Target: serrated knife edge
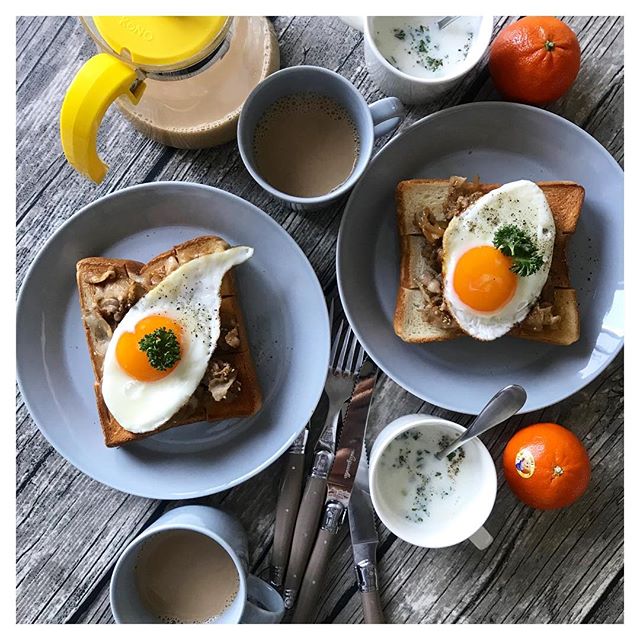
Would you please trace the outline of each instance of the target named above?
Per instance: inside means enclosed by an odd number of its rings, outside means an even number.
[[[368,421],[372,398],[374,393],[378,370],[377,366],[366,359],[360,370],[345,417],[339,439],[334,460],[327,481],[328,497],[338,500],[346,506],[355,484],[355,480],[364,446],[364,438]]]

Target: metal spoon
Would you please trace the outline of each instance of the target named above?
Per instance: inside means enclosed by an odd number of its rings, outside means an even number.
[[[447,16],[436,22],[440,30],[442,30],[448,26],[448,25],[457,20],[460,16]]]
[[[507,386],[498,392],[487,404],[465,432],[451,444],[436,454],[436,458],[440,460],[473,438],[498,425],[517,413],[525,403],[527,396],[525,391],[521,386],[513,384]]]

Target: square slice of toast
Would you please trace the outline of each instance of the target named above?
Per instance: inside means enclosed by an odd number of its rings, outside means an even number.
[[[170,428],[202,421],[215,421],[229,418],[252,415],[260,409],[263,402],[232,272],[226,273],[221,283],[220,336],[209,364],[212,375],[206,375],[187,403],[167,422],[151,432],[136,434],[124,429],[109,412],[101,394],[102,373],[104,357],[113,332],[129,308],[170,273],[183,264],[202,255],[223,251],[229,248],[227,242],[217,236],[202,236],[180,244],[150,260],[146,264],[130,260],[95,257],[81,259],[76,266],[76,276],[83,322],[94,375],[94,388],[99,416],[106,446],[113,447],[141,439]]]
[[[424,298],[416,282],[422,282],[428,270],[425,254],[429,254],[429,245],[416,221],[425,208],[440,212],[446,204],[451,184],[450,179],[416,179],[399,182],[396,189],[396,203],[397,221],[400,238],[400,280],[394,317],[394,331],[401,339],[410,343],[424,343],[449,340],[464,334],[457,324],[444,328],[430,321],[424,311]],[[554,218],[556,229],[556,236],[549,276],[540,299],[552,305],[553,314],[559,316],[559,322],[552,327],[545,327],[541,330],[533,330],[524,323],[513,327],[508,335],[560,345],[572,344],[579,339],[580,329],[576,292],[570,284],[566,255],[567,241],[576,228],[584,199],[584,188],[576,183],[567,181],[537,183],[545,194]],[[499,184],[478,184],[476,189],[485,194],[501,185]]]

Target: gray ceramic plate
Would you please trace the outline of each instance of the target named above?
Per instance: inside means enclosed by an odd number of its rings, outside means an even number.
[[[376,156],[353,191],[344,212],[337,246],[337,271],[340,294],[347,317],[371,357],[396,382],[420,398],[453,411],[475,414],[500,387],[513,382],[523,385],[529,394],[523,411],[530,411],[555,403],[578,391],[597,375],[616,355],[623,345],[623,171],[602,146],[579,127],[545,110],[510,103],[490,102],[457,106],[424,118],[393,140]],[[465,337],[450,342],[415,345],[404,343],[393,332],[392,321],[399,278],[399,251],[393,190],[400,180],[425,177],[447,178],[451,175],[478,176],[485,182],[505,182],[523,178],[534,180],[573,180],[585,186],[586,198],[578,228],[570,243],[568,259],[571,280],[578,293],[581,322],[581,339],[570,347],[548,345],[506,337],[486,344]]]
[[[226,489],[255,475],[283,453],[311,416],[321,395],[328,365],[329,345],[328,316],[322,290],[309,262],[294,241],[274,220],[246,201],[218,189],[195,184],[168,182],[137,186],[107,196],[82,209],[56,232],[35,260],[23,284],[18,303],[17,336],[18,378],[27,406],[43,434],[64,457],[81,470],[105,484],[127,492],[151,498],[176,499],[201,496]],[[233,244],[245,244],[255,248],[254,256],[236,271],[241,300],[264,397],[264,406],[255,416],[215,423],[202,423],[176,428],[119,449],[105,448],[95,406],[92,374],[79,311],[75,281],[75,262],[82,257],[103,255],[145,261],[180,242],[204,234],[219,234]]]

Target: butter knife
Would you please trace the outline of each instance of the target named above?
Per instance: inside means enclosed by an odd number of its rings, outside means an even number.
[[[346,514],[362,451],[365,433],[378,370],[372,362],[367,359],[362,366],[348,407],[335,456],[327,481],[327,497],[321,519],[321,524],[302,583],[297,603],[292,619],[293,623],[311,622],[319,603],[330,559]]]
[[[295,525],[301,498],[305,456],[305,451],[309,430],[308,425],[299,435],[290,447],[284,457],[284,469],[276,511],[274,537],[270,570],[270,582],[277,590],[282,587],[288,562]]]
[[[348,508],[349,522],[353,555],[359,591],[361,592],[364,617],[365,624],[383,624],[384,620],[379,594],[377,573],[376,552],[379,539],[375,523],[374,513],[370,496],[369,483],[369,470],[366,450],[361,456]]]

